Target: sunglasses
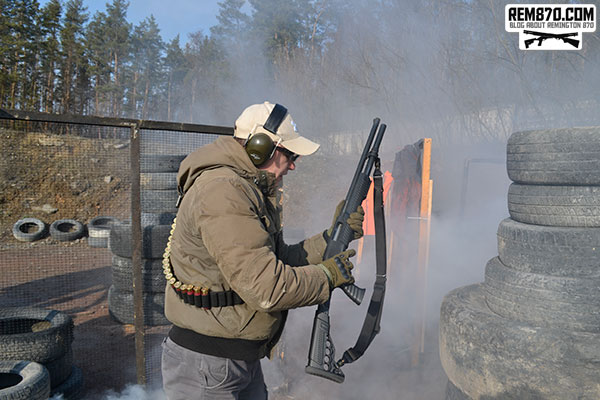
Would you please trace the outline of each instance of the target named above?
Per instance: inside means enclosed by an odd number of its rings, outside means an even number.
[[[277,151],[278,150],[286,156],[289,161],[293,163],[294,162],[301,156],[297,154],[292,152],[289,150],[282,147],[277,147]]]

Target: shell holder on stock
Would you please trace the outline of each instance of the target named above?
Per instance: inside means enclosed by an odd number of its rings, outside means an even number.
[[[245,302],[232,290],[222,291],[218,292],[212,291],[208,288],[186,284],[178,280],[174,273],[170,260],[171,243],[172,237],[176,224],[176,218],[173,223],[168,242],[163,257],[163,273],[165,278],[177,295],[184,303],[208,310],[214,307],[223,307],[243,304]]]

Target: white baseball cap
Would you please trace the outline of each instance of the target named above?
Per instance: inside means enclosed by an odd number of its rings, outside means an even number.
[[[317,151],[320,145],[304,137],[300,136],[297,130],[296,125],[285,107],[265,101],[264,103],[251,105],[245,109],[235,122],[234,133],[234,137],[242,139],[246,139],[251,135],[257,133],[265,133],[276,143],[292,152],[302,156],[310,155]],[[278,114],[279,118],[275,118],[276,122],[275,125],[270,124],[265,128],[267,121],[272,119],[272,112],[277,107],[274,114]]]

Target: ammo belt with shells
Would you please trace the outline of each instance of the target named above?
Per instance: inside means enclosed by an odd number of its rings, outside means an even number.
[[[163,257],[163,271],[165,278],[178,296],[181,299],[186,303],[200,308],[209,309],[213,307],[222,307],[243,304],[244,302],[237,293],[232,290],[216,292],[204,287],[186,284],[178,280],[175,275],[170,261],[171,243],[172,236],[176,225],[176,218],[173,222],[168,241]]]

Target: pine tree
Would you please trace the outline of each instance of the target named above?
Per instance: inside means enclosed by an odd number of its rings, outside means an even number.
[[[41,104],[43,112],[53,112],[54,105],[56,101],[56,76],[55,72],[58,67],[60,59],[59,37],[60,27],[60,19],[62,10],[59,0],[50,0],[41,11],[40,18],[40,28],[42,41],[41,44],[40,60],[41,76],[42,80],[41,84],[42,92]]]
[[[218,1],[219,11],[217,18],[219,24],[210,28],[211,34],[215,37],[230,42],[226,44],[239,43],[248,29],[250,20],[249,16],[241,11],[241,9],[245,3],[245,0],[225,0],[219,3]]]
[[[87,94],[89,90],[89,84],[87,77],[88,61],[86,57],[84,44],[85,26],[88,16],[82,0],[69,0],[66,4],[66,10],[62,28],[60,33],[61,47],[61,59],[59,83],[60,99],[61,111],[65,113],[82,113],[87,102]]]
[[[183,81],[187,73],[187,67],[184,53],[179,42],[179,35],[178,35],[166,45],[165,56],[163,60],[167,83],[165,88],[166,94],[166,116],[167,120],[172,120],[176,115],[175,110],[180,108],[183,88]]]
[[[110,70],[108,61],[109,55],[106,43],[106,37],[105,33],[106,29],[106,14],[102,12],[98,11],[94,15],[87,27],[85,37],[85,47],[87,50],[87,56],[90,66],[89,71],[93,93],[93,101],[92,112],[97,115],[104,115],[109,113],[109,105],[106,94],[110,79]]]
[[[204,35],[201,31],[190,34],[190,41],[186,44],[184,53],[188,67],[188,70],[184,82],[185,87],[189,90],[188,97],[188,105],[189,107],[187,111],[189,120],[193,121],[196,113],[199,100],[203,95],[214,100],[215,103],[219,103],[221,95],[221,89],[220,84],[227,73],[227,64],[225,54],[219,43],[215,38]]]
[[[130,52],[130,48],[131,25],[126,19],[127,10],[129,3],[124,0],[113,0],[112,4],[107,4],[107,9],[105,23],[105,43],[109,58],[107,60],[111,69],[111,82],[108,88],[110,95],[110,99],[112,115],[116,117],[121,116],[121,109],[124,98],[125,90],[125,86],[123,80],[123,73],[124,67],[127,63]]]
[[[12,47],[13,38],[12,33],[12,22],[11,15],[13,15],[14,0],[0,0],[0,8],[3,12],[0,12],[0,52],[3,56],[0,59],[0,107],[9,107],[8,96],[11,85],[11,68],[14,64],[13,56],[14,54]]]
[[[9,68],[9,98],[8,102],[9,108],[33,109],[38,97],[38,76],[39,52],[41,32],[37,23],[39,11],[39,3],[35,0],[15,0],[12,6],[7,7],[7,14],[12,23],[8,25],[11,38],[8,58],[12,64]]]
[[[163,81],[162,53],[164,49],[164,45],[155,18],[151,15],[134,28],[132,39],[132,53],[133,53],[131,69],[133,74],[131,94],[129,96],[132,103],[132,114],[143,119],[148,118],[149,112],[154,113],[158,111],[159,105],[159,99],[161,92],[159,88]],[[138,108],[138,103],[141,99],[141,104]]]

